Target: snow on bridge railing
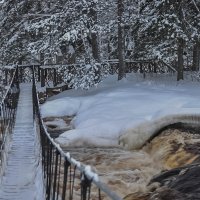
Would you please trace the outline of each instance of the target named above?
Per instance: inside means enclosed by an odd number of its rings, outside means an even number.
[[[7,144],[9,133],[11,133],[14,125],[16,112],[19,95],[18,73],[18,71],[17,67],[15,67],[10,83],[7,87],[7,89],[0,103],[0,170],[2,174],[5,162],[6,154],[5,154],[7,146],[6,144]]]
[[[45,127],[40,113],[39,103],[36,86],[35,73],[33,73],[33,94],[34,118],[38,121],[41,143],[42,151],[42,155],[43,171],[45,183],[46,191],[46,200],[55,199],[69,200],[74,199],[88,200],[91,199],[102,199],[123,200],[119,196],[109,189],[105,184],[101,182],[97,174],[92,171],[90,166],[87,166],[77,161],[70,156],[70,153],[65,153],[60,147],[50,136]]]

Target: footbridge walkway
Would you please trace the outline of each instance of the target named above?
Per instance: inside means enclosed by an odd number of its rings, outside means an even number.
[[[40,153],[39,142],[36,132],[33,119],[33,114],[32,89],[32,85],[23,83],[24,84],[20,84],[20,92],[19,99],[17,107],[16,119],[12,134],[10,139],[10,147],[8,151],[7,159],[7,163],[3,173],[3,175],[0,186],[0,200],[26,200],[27,198],[31,200],[37,199],[41,199],[42,195],[41,190],[42,185],[37,185],[42,182],[41,176],[38,175],[41,173],[40,157]]]

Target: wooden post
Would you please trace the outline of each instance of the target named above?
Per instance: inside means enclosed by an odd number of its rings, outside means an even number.
[[[45,79],[47,77],[48,73],[48,69],[46,68],[44,69],[45,73]]]
[[[5,69],[5,84],[8,85],[8,71],[9,70]]]
[[[183,69],[184,61],[183,57],[184,49],[184,40],[181,38],[179,38],[178,43],[178,70],[177,77],[177,81],[182,80],[183,80]]]
[[[192,71],[198,71],[199,70],[200,62],[200,41],[196,40],[194,45],[193,46],[193,58]]]
[[[45,69],[43,69],[41,68],[40,72],[41,70],[41,87],[45,87]]]
[[[153,71],[155,73],[157,73],[157,64],[154,60],[154,64]]]
[[[117,4],[118,8],[118,14],[117,12],[118,16],[118,53],[119,65],[118,76],[118,80],[121,80],[124,76],[125,78],[125,66],[124,59],[125,61],[124,46],[124,24],[123,17],[124,9],[124,5],[123,0],[118,0]]]
[[[140,73],[143,73],[144,72],[142,63],[138,64],[141,66],[139,66],[140,70]]]
[[[56,69],[54,67],[53,72],[53,82],[54,88],[57,84],[57,78],[56,73]]]
[[[39,83],[41,81],[41,77],[40,72],[41,74],[40,70],[41,72],[40,67],[39,65],[38,68],[38,81]]]
[[[23,80],[23,72],[24,70],[21,66],[20,69],[20,81],[22,84]]]
[[[12,78],[14,73],[14,69],[11,69],[10,72],[10,80]]]
[[[15,79],[16,80],[14,80],[17,87],[19,90],[19,67],[17,66],[16,70]]]

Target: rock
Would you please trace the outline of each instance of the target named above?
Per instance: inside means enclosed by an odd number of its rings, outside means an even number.
[[[62,117],[47,117],[43,119],[44,123],[46,126],[48,132],[51,136],[53,138],[59,137],[58,136],[66,131],[70,130],[74,128],[71,122],[74,117],[75,116],[64,116]]]
[[[45,103],[47,97],[45,92],[38,92],[39,103],[41,104]]]
[[[156,200],[154,199],[163,200],[169,200],[173,199],[178,200],[195,200],[200,199],[200,175],[199,170],[200,172],[200,167],[197,163],[196,165],[191,165],[176,169],[169,170],[169,171],[156,177],[151,181],[158,181],[163,185],[159,188],[150,196],[150,200]]]
[[[182,194],[177,191],[176,191],[172,189],[170,189],[166,187],[162,187],[158,189],[157,188],[156,192],[155,192],[149,196],[148,200],[188,200],[187,197],[187,195]]]
[[[132,194],[130,194],[124,197],[123,199],[126,200],[149,200],[149,194],[134,193]]]

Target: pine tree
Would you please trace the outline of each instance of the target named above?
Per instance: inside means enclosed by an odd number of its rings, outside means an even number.
[[[196,14],[194,14],[194,1],[188,0],[174,0],[176,1],[168,0],[161,1],[151,0],[146,0],[142,9],[142,11],[145,17],[145,23],[143,23],[142,28],[145,31],[143,35],[146,39],[142,42],[145,42],[145,51],[150,58],[163,59],[170,63],[177,63],[177,72],[178,70],[177,80],[183,79],[184,55],[186,52],[186,46],[189,47],[192,39],[193,40],[198,34],[197,39],[200,33],[196,34],[195,31],[199,33],[199,28],[193,24],[194,20],[200,21]],[[150,49],[149,53],[148,49]]]
[[[123,18],[124,8],[124,4],[123,0],[118,0],[118,53],[119,65],[118,80],[121,80],[125,75],[125,65],[124,61],[125,63],[124,52],[125,54],[124,49],[124,25]]]

